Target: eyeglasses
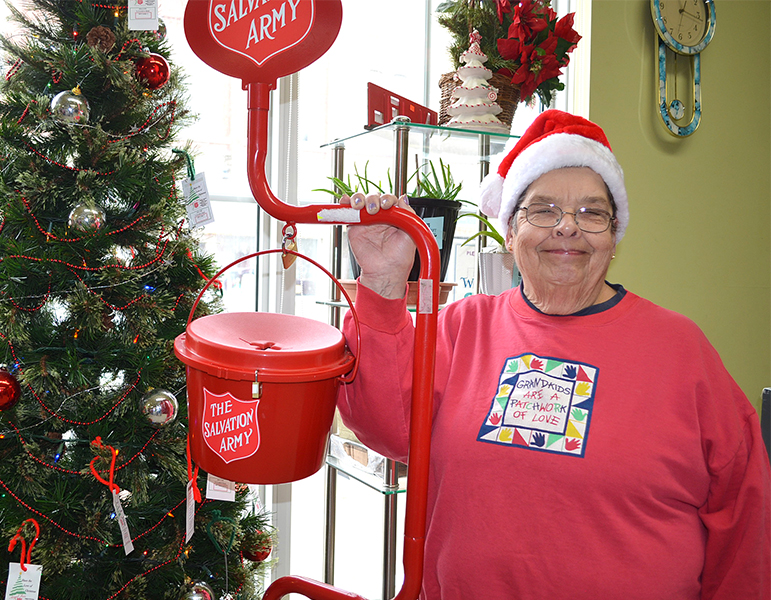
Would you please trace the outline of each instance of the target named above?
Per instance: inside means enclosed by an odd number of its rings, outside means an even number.
[[[524,210],[526,219],[531,225],[542,228],[549,228],[557,226],[561,221],[564,215],[572,215],[578,228],[587,233],[600,233],[605,231],[609,228],[614,217],[608,211],[589,207],[580,207],[574,212],[566,212],[554,204],[534,203],[527,206],[519,206],[516,211]]]

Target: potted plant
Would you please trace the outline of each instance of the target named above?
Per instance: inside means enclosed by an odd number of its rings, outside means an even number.
[[[516,105],[521,100],[529,103],[536,94],[546,106],[550,106],[554,91],[565,89],[559,80],[562,70],[569,62],[569,53],[573,51],[581,37],[573,28],[575,12],[558,19],[547,0],[447,0],[437,7],[439,23],[453,35],[449,51],[455,70],[460,66],[460,56],[468,47],[470,35],[475,28],[481,36],[480,48],[489,57],[486,66],[494,72],[490,84],[499,89],[498,102],[504,111],[497,117],[510,127]],[[450,119],[446,111],[452,90],[457,84],[452,72],[441,77],[442,99],[439,121],[441,125]]]
[[[387,172],[387,185],[380,181],[376,182],[368,176],[368,171],[369,161],[367,161],[364,166],[363,172],[359,172],[358,166],[354,163],[354,169],[353,180],[349,174],[346,180],[331,176],[327,178],[335,185],[335,189],[331,189],[319,188],[312,191],[321,191],[333,195],[337,200],[343,195],[351,196],[355,193],[360,191],[365,194],[373,193],[376,191],[381,194],[386,193],[393,193],[394,186],[389,169]]]
[[[417,166],[415,170],[408,178],[408,184],[414,180],[414,189],[408,196],[410,205],[427,224],[434,234],[440,251],[440,280],[444,281],[449,264],[456,222],[463,201],[456,200],[463,184],[454,180],[450,167],[440,159],[438,171],[432,160]],[[359,191],[365,194],[374,193],[395,193],[390,171],[387,172],[387,183],[369,178],[367,162],[362,172],[354,164],[354,173],[345,180],[335,177],[329,177],[336,189],[317,189],[339,198],[344,194],[351,195]],[[420,262],[416,251],[415,262],[409,276],[409,281],[417,281],[419,276]],[[360,267],[350,252],[351,269],[354,279],[360,275]]]
[[[478,254],[479,276],[479,292],[485,294],[496,295],[519,284],[521,277],[515,262],[513,254],[506,249],[505,236],[500,233],[487,217],[477,212],[463,214],[458,218],[471,217],[476,218],[482,226],[479,231],[467,239],[462,245],[465,245],[474,240],[483,237],[494,242],[482,248]]]
[[[440,252],[440,280],[444,281],[449,265],[457,219],[463,200],[456,200],[462,188],[462,182],[455,182],[449,166],[439,159],[439,172],[431,160],[417,167],[410,179],[416,178],[415,188],[409,196],[410,205],[427,224],[435,236]],[[409,277],[409,281],[417,281],[420,269],[420,261],[416,250],[415,261]]]

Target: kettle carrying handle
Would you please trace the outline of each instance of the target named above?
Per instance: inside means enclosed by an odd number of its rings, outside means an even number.
[[[338,280],[322,265],[308,257],[295,251],[284,248],[279,249],[271,249],[255,252],[244,256],[237,259],[218,271],[213,277],[209,279],[198,295],[191,309],[186,326],[189,326],[192,321],[196,309],[203,295],[210,286],[226,271],[232,267],[246,260],[263,255],[278,253],[284,255],[289,254],[303,259],[317,267],[327,275],[333,282],[344,296],[348,304],[353,315],[357,339],[357,347],[360,352],[361,342],[360,322],[350,297]],[[357,356],[354,356],[354,365],[351,371],[348,375],[339,377],[340,381],[347,384],[353,381],[358,371],[359,362]]]

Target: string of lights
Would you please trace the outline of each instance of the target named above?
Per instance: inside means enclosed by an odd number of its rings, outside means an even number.
[[[44,520],[63,533],[76,539],[93,541],[110,548],[123,548],[124,543],[111,543],[101,538],[72,532],[55,521],[47,515],[31,506],[22,499],[2,480],[0,480],[0,485],[6,492],[10,496],[18,503],[33,514]],[[158,522],[141,533],[131,538],[132,542],[139,540],[156,529],[169,517],[175,518],[173,512],[186,503],[186,498],[182,498],[174,507],[164,514]],[[198,509],[206,502],[204,501],[199,505]]]
[[[105,419],[119,406],[123,403],[128,396],[137,386],[141,379],[142,369],[139,369],[135,380],[124,392],[113,406],[106,411],[103,415],[90,421],[78,421],[69,419],[60,415],[58,410],[51,409],[42,399],[36,390],[29,383],[25,384],[33,396],[45,411],[62,421],[72,425],[87,426],[95,424]],[[17,369],[22,376],[24,372],[21,366],[21,362],[17,356],[15,348],[13,344],[4,334],[0,333],[0,337],[5,340],[12,355]]]
[[[136,281],[145,279],[154,273],[162,270],[169,264],[164,263],[153,265],[142,271],[137,271],[135,276],[126,280],[116,283],[104,284],[92,286],[88,286],[90,290],[107,290],[126,285],[133,285]],[[17,303],[23,300],[39,300],[43,298],[49,299],[52,294],[48,293],[44,294],[29,294],[22,296],[11,297],[5,290],[0,290],[0,295],[6,296],[10,302]],[[205,282],[208,281],[203,272],[193,259],[191,252],[187,255],[191,260],[193,266]],[[56,291],[56,295],[64,297],[76,292],[75,288]],[[187,293],[182,291],[177,297],[172,310],[176,310],[178,305]],[[144,288],[148,293],[152,293],[156,289],[152,286],[146,284]],[[46,303],[41,303],[41,305],[35,309],[26,309],[27,311],[34,312],[42,307]],[[175,254],[177,246],[175,245],[170,251],[171,256]],[[222,288],[216,281],[213,285],[217,288]],[[2,224],[0,221],[0,233],[2,230]],[[19,309],[26,310],[22,307],[18,306]]]
[[[51,293],[51,281],[53,275],[49,274],[49,280],[48,287],[46,293],[42,296],[42,300],[40,304],[36,307],[32,308],[25,307],[20,305],[15,298],[8,296],[4,290],[2,291],[2,295],[6,296],[13,306],[19,310],[26,312],[32,313],[42,309],[47,303]]]
[[[112,310],[119,311],[123,311],[140,301],[144,299],[149,295],[143,294],[131,300],[122,306],[117,306],[110,303],[102,297],[102,295],[91,289],[83,280],[77,272],[72,271],[73,275],[82,283],[87,292],[91,294],[106,306]]]
[[[34,454],[28,448],[28,443],[15,423],[8,421],[8,425],[10,425],[16,433],[20,442],[24,448],[26,455],[36,462],[54,470],[72,475],[86,476],[83,469],[79,470],[66,469],[56,464],[57,461],[50,463],[45,461]],[[130,458],[115,467],[116,471],[124,469],[136,459],[144,454],[144,452],[160,432],[157,428],[141,448]],[[77,440],[67,439],[65,443],[76,443],[80,442],[84,443],[89,442],[86,440]]]

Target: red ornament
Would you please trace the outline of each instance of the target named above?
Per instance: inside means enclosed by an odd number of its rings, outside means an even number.
[[[262,562],[268,558],[272,551],[272,546],[270,543],[270,539],[258,538],[253,548],[247,548],[242,544],[241,550],[244,557],[253,562]],[[256,535],[261,536],[262,532],[257,530]]]
[[[135,64],[137,78],[141,80],[146,87],[152,90],[156,90],[162,87],[169,81],[170,75],[170,68],[168,63],[164,57],[159,54],[151,53],[148,57],[138,58]]]
[[[272,548],[269,547],[265,548],[260,548],[249,550],[245,549],[242,551],[245,558],[251,561],[256,562],[261,562],[267,559],[271,553]]]
[[[18,380],[6,370],[0,367],[0,411],[10,409],[17,403],[21,396],[21,389]]]

